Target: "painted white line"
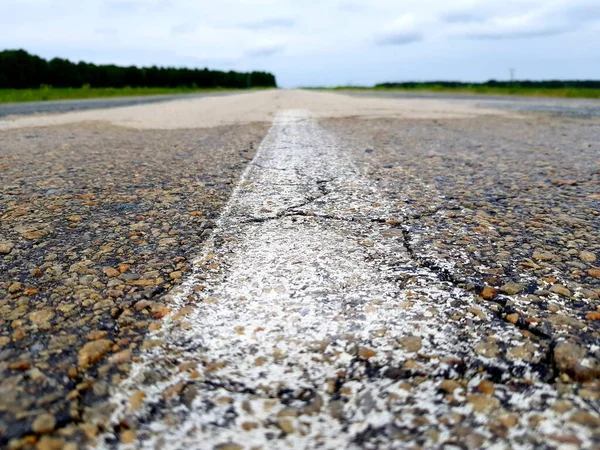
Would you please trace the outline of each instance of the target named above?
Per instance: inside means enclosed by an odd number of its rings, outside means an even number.
[[[485,377],[473,363],[494,364],[501,370],[510,370],[494,352],[490,337],[510,341],[518,338],[519,330],[501,321],[490,321],[467,292],[438,280],[433,272],[417,267],[407,252],[402,230],[385,222],[401,211],[378,196],[377,190],[337,148],[335,140],[303,111],[289,111],[279,114],[254,160],[242,176],[195,271],[172,300],[181,312],[167,320],[161,332],[156,333],[157,347],[145,353],[113,394],[116,410],[112,421],[137,428],[136,448],[325,448],[401,448],[409,442],[432,446],[450,440],[457,421],[476,430],[483,443],[493,439],[493,434],[484,425],[492,412],[522,411],[522,427],[515,425],[515,433],[527,433],[527,412],[541,415],[549,429],[564,425],[560,416],[546,407],[546,400],[558,396],[553,387],[538,381],[526,362],[516,363],[533,382],[527,396],[516,396],[501,387],[496,395],[506,402],[482,396],[465,401],[466,394]],[[458,388],[453,402],[448,402],[438,388],[441,378],[469,378],[469,385]],[[463,329],[460,321],[468,307],[472,309],[471,328]],[[114,446],[111,434],[103,436],[100,447]],[[490,353],[478,350],[488,344]],[[131,406],[137,398],[143,406]]]

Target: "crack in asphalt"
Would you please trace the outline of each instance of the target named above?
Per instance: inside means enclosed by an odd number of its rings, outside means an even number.
[[[560,371],[554,359],[554,350],[559,340],[554,338],[550,335],[528,323],[521,317],[515,322],[509,322],[505,317],[510,314],[518,311],[516,309],[506,305],[507,301],[501,297],[496,300],[487,300],[499,306],[498,310],[486,307],[487,311],[500,322],[514,325],[518,329],[524,330],[547,342],[547,350],[542,364],[548,369],[548,375],[543,379],[548,383],[552,383],[559,375]],[[402,225],[392,225],[393,227],[400,228],[402,232],[403,244],[410,258],[419,265],[428,269],[437,276],[440,281],[447,282],[471,295],[473,290],[480,294],[483,288],[483,283],[473,282],[475,289],[467,289],[464,284],[470,281],[458,277],[445,267],[441,267],[439,263],[424,256],[418,255],[412,244],[410,227]],[[420,215],[419,218],[434,215],[445,208],[439,208],[430,214]]]
[[[426,446],[432,443],[415,420],[423,418],[448,433],[451,426],[442,419],[465,409],[464,427],[472,427],[492,442],[493,437],[482,425],[482,418],[457,402],[461,394],[446,401],[440,382],[453,379],[495,383],[496,395],[489,398],[503,408],[523,414],[547,413],[550,426],[559,426],[559,419],[545,404],[557,394],[548,382],[556,376],[552,345],[533,347],[531,361],[515,362],[503,354],[511,340],[518,339],[519,329],[501,317],[504,311],[483,306],[489,316],[475,308],[478,285],[455,274],[453,260],[437,260],[416,248],[413,228],[404,223],[408,220],[420,220],[445,210],[441,207],[416,216],[397,212],[397,207],[378,196],[377,190],[351,163],[341,160],[325,131],[292,113],[278,120],[257,156],[259,164],[252,163],[238,185],[192,275],[174,301],[176,305],[197,304],[185,317],[191,326],[180,328],[177,321],[169,321],[161,332],[165,343],[141,359],[117,394],[113,425],[136,423],[145,448],[158,444],[171,449],[200,443],[217,447],[240,440],[273,449],[288,445],[330,448],[384,446],[402,432]],[[127,412],[128,399],[139,387],[137,379],[156,372],[142,388],[145,396],[142,411]],[[487,335],[506,342],[495,354],[479,353]],[[118,447],[116,427],[103,441],[105,447]],[[192,362],[196,376],[191,380],[178,366]],[[273,204],[282,206],[279,212],[265,217],[257,215]],[[298,171],[309,161],[313,163],[312,174]],[[438,444],[458,442],[450,434]],[[277,176],[267,161],[276,163]],[[330,148],[332,153],[323,155],[322,147]],[[200,283],[204,286],[199,292],[193,288]],[[519,397],[526,391],[531,399]]]
[[[418,254],[413,245],[411,226],[402,224],[407,220],[414,220],[419,221],[425,218],[432,217],[443,211],[450,211],[460,209],[458,205],[451,207],[441,206],[426,212],[417,214],[407,214],[396,220],[386,218],[343,216],[338,216],[299,210],[328,195],[338,192],[339,188],[328,189],[328,185],[337,179],[335,178],[316,180],[313,182],[322,195],[308,198],[304,202],[286,208],[274,216],[264,217],[255,217],[240,221],[241,224],[252,223],[263,223],[288,217],[308,217],[326,220],[349,222],[370,222],[388,225],[391,228],[399,229],[402,234],[402,244],[411,260],[419,266],[427,269],[437,277],[440,281],[448,283],[470,295],[481,293],[484,285],[476,280],[459,277],[449,269],[443,266],[437,261]],[[559,375],[559,369],[555,363],[553,355],[554,349],[559,340],[528,323],[521,317],[515,322],[509,322],[505,319],[506,315],[516,312],[515,308],[506,305],[507,299],[501,297],[489,301],[497,305],[499,309],[485,308],[492,316],[502,323],[511,324],[517,328],[531,333],[537,337],[548,342],[548,344],[543,366],[547,368],[548,375],[543,379],[551,384]],[[283,168],[276,168],[253,163],[253,166],[263,169],[273,169],[283,171],[289,171],[295,169]],[[452,261],[447,259],[448,265],[453,266]],[[466,283],[471,283],[472,287],[466,288]]]
[[[326,220],[349,222],[370,222],[387,225],[391,228],[399,229],[402,234],[402,244],[411,260],[419,266],[428,270],[442,282],[448,283],[461,290],[468,295],[473,295],[473,291],[481,293],[484,283],[459,277],[449,269],[443,266],[437,261],[418,254],[412,243],[412,226],[402,224],[407,220],[419,221],[425,218],[432,217],[443,211],[448,211],[460,209],[458,205],[451,207],[441,206],[426,212],[417,214],[405,214],[400,219],[392,220],[386,218],[343,216],[338,216],[299,210],[328,195],[338,192],[339,188],[328,188],[329,184],[337,178],[331,178],[323,180],[315,180],[314,184],[322,195],[308,198],[304,202],[286,208],[274,216],[261,218],[254,217],[239,223],[263,223],[269,221],[278,220],[288,217],[308,217]],[[499,309],[485,308],[495,319],[504,324],[512,324],[517,328],[531,333],[537,337],[548,342],[547,349],[543,358],[539,365],[547,375],[542,378],[546,383],[552,383],[559,375],[560,371],[554,360],[554,350],[558,340],[538,328],[532,326],[521,317],[514,323],[506,320],[506,315],[516,312],[516,309],[506,305],[507,301],[501,297],[490,301],[498,306]],[[263,169],[273,169],[283,171],[294,170],[287,168],[276,168],[253,163],[254,166]],[[472,283],[471,289],[466,287],[466,283]],[[411,371],[405,373],[405,377],[411,376]],[[448,260],[449,265],[453,266],[452,261]]]
[[[449,211],[461,209],[458,205],[449,207],[441,206],[426,212],[417,214],[406,214],[398,220],[391,221],[387,218],[361,217],[345,217],[299,210],[330,194],[338,192],[339,188],[328,189],[328,185],[336,179],[334,178],[313,181],[322,195],[308,198],[305,202],[286,208],[274,216],[260,218],[254,217],[239,223],[262,223],[273,220],[278,220],[288,217],[309,217],[327,220],[350,222],[371,222],[384,224],[402,231],[402,243],[411,260],[419,266],[430,270],[440,281],[449,283],[457,288],[463,290],[466,294],[473,295],[473,291],[480,293],[483,288],[483,283],[475,280],[459,277],[446,267],[442,267],[440,263],[423,255],[419,255],[412,244],[412,236],[411,227],[402,223],[409,219],[419,221],[425,218],[434,216],[443,211]],[[485,307],[499,322],[510,323],[520,329],[530,332],[539,338],[548,341],[548,349],[546,357],[547,365],[552,375],[546,378],[549,383],[559,375],[559,370],[554,361],[553,352],[558,340],[538,328],[529,324],[521,316],[515,323],[509,322],[505,319],[506,315],[516,312],[516,309],[506,305],[507,300],[500,297],[489,301],[499,306],[498,310]],[[254,163],[255,167],[266,169],[274,168]],[[276,170],[287,171],[294,170],[287,168],[277,168]],[[470,282],[474,287],[468,288],[464,285]],[[451,260],[448,260],[449,266],[453,265]]]

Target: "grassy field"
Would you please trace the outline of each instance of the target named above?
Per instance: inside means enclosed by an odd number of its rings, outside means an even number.
[[[129,87],[125,88],[92,88],[88,87],[78,88],[59,88],[43,87],[39,89],[0,89],[0,103],[9,103],[35,101],[44,101],[74,99],[104,98],[109,97],[137,96],[154,95],[199,93],[223,91],[232,89],[223,89],[217,88],[213,89],[185,88],[133,88]]]
[[[333,88],[324,88],[328,90],[378,91],[385,92],[433,92],[463,94],[504,95],[510,95],[540,97],[579,98],[600,99],[600,89],[568,88],[533,88],[515,87],[507,88],[499,87],[475,86],[464,88],[450,88],[442,86],[427,86],[407,89],[407,88],[364,87],[354,86],[341,86]]]

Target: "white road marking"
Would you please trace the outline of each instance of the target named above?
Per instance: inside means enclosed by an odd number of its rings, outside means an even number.
[[[253,162],[245,172],[191,276],[172,300],[186,316],[170,318],[155,336],[163,345],[145,353],[113,395],[117,407],[113,423],[129,423],[138,430],[138,448],[216,448],[227,443],[245,448],[356,448],[368,445],[399,449],[421,432],[421,444],[433,445],[447,440],[456,420],[464,420],[464,426],[475,427],[484,440],[494,437],[483,425],[488,419],[482,410],[473,414],[461,387],[456,393],[457,402],[445,402],[439,390],[439,379],[456,377],[460,370],[455,361],[479,361],[507,369],[493,355],[483,356],[473,350],[493,336],[508,342],[519,334],[519,329],[500,321],[470,318],[477,333],[462,330],[452,315],[478,306],[469,293],[438,280],[432,272],[416,266],[405,249],[403,231],[384,222],[401,211],[377,196],[377,190],[337,148],[335,140],[302,110],[280,113]],[[521,411],[523,428],[515,427],[515,433],[526,433],[528,414],[541,407],[546,427],[567,427],[559,415],[544,407],[544,402],[558,395],[552,386],[535,380],[537,375],[524,361],[521,368],[533,384],[527,396],[515,395],[501,387],[496,395],[505,400],[508,409]],[[144,408],[129,412],[129,398],[138,390],[145,392]],[[468,388],[473,388],[484,376],[472,371]],[[112,447],[111,435],[105,435],[99,446]],[[187,398],[187,406],[180,404],[179,397]],[[434,423],[436,432],[424,433]]]

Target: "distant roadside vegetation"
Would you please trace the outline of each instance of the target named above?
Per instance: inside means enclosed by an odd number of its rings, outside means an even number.
[[[42,100],[130,95],[148,95],[174,93],[184,93],[209,89],[244,89],[276,87],[276,80],[273,74],[265,72],[243,72],[167,67],[146,67],[107,65],[99,65],[83,62],[73,62],[60,58],[46,60],[22,50],[0,50],[0,102],[8,102]]]
[[[470,83],[447,81],[417,82],[394,82],[378,84],[372,87],[350,86],[341,86],[332,89],[337,90],[360,90],[403,91],[440,92],[474,94],[487,94],[559,97],[578,98],[600,98],[600,81],[594,80],[557,80],[535,81],[524,80],[514,81],[501,81],[492,80],[482,83]]]

